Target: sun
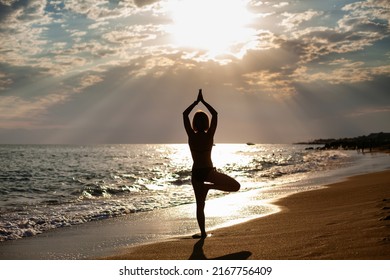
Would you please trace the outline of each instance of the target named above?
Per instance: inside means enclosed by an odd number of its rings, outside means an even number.
[[[248,1],[242,0],[172,0],[169,8],[173,23],[168,30],[173,35],[174,44],[181,47],[186,47],[200,49],[204,50],[215,56],[225,53],[233,52],[235,48],[248,42],[254,34],[254,30],[249,27],[251,20],[253,20],[253,16],[246,7]]]

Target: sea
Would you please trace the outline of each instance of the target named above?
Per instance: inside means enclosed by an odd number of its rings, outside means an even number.
[[[56,229],[143,212],[157,211],[195,202],[191,181],[191,155],[187,144],[117,144],[113,145],[0,145],[0,242],[26,238]],[[277,198],[296,192],[322,187],[322,183],[330,180],[312,182],[316,178],[324,178],[325,174],[332,178],[360,173],[383,170],[390,167],[390,157],[385,154],[364,153],[356,151],[334,150],[323,150],[318,146],[283,144],[215,144],[212,154],[213,164],[218,170],[235,178],[241,185],[240,193],[273,189],[272,198]],[[211,191],[207,200],[230,195],[224,192]],[[310,185],[302,182],[310,180]],[[269,211],[265,208],[261,211]]]

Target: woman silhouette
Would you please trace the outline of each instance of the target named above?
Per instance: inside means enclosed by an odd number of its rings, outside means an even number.
[[[217,120],[218,114],[214,108],[203,99],[202,91],[200,88],[197,100],[188,107],[183,113],[184,126],[188,136],[188,141],[193,161],[192,174],[191,179],[195,195],[197,208],[196,213],[198,224],[201,232],[200,235],[194,235],[194,238],[206,238],[207,234],[205,228],[205,217],[204,210],[206,197],[210,189],[215,189],[224,191],[234,192],[240,190],[240,184],[234,179],[217,171],[213,166],[211,158],[211,153],[213,145],[213,140],[217,125]],[[193,118],[192,127],[189,118],[189,114],[199,102],[203,103],[212,115],[211,122],[209,122],[208,116],[205,112],[201,111],[196,112]]]

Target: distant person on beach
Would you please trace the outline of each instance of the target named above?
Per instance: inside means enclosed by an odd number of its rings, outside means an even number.
[[[193,162],[191,179],[195,195],[197,208],[196,213],[198,224],[201,232],[200,235],[194,235],[193,238],[206,238],[207,234],[205,228],[205,217],[204,210],[206,197],[210,189],[213,189],[230,192],[234,192],[240,190],[240,184],[234,179],[217,171],[214,167],[211,158],[211,153],[213,145],[213,140],[217,125],[217,121],[218,113],[214,108],[203,99],[202,91],[200,88],[197,100],[190,105],[183,113],[184,126],[188,136],[188,141],[192,156]],[[199,102],[203,103],[210,112],[212,117],[210,123],[208,116],[205,112],[201,111],[196,112],[191,126],[189,118],[190,113]]]

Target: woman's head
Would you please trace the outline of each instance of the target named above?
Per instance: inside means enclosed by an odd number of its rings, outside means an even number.
[[[207,131],[209,128],[209,120],[208,116],[205,112],[201,111],[197,111],[199,112],[196,112],[193,118],[193,122],[192,124],[194,131],[198,132],[201,131]]]

